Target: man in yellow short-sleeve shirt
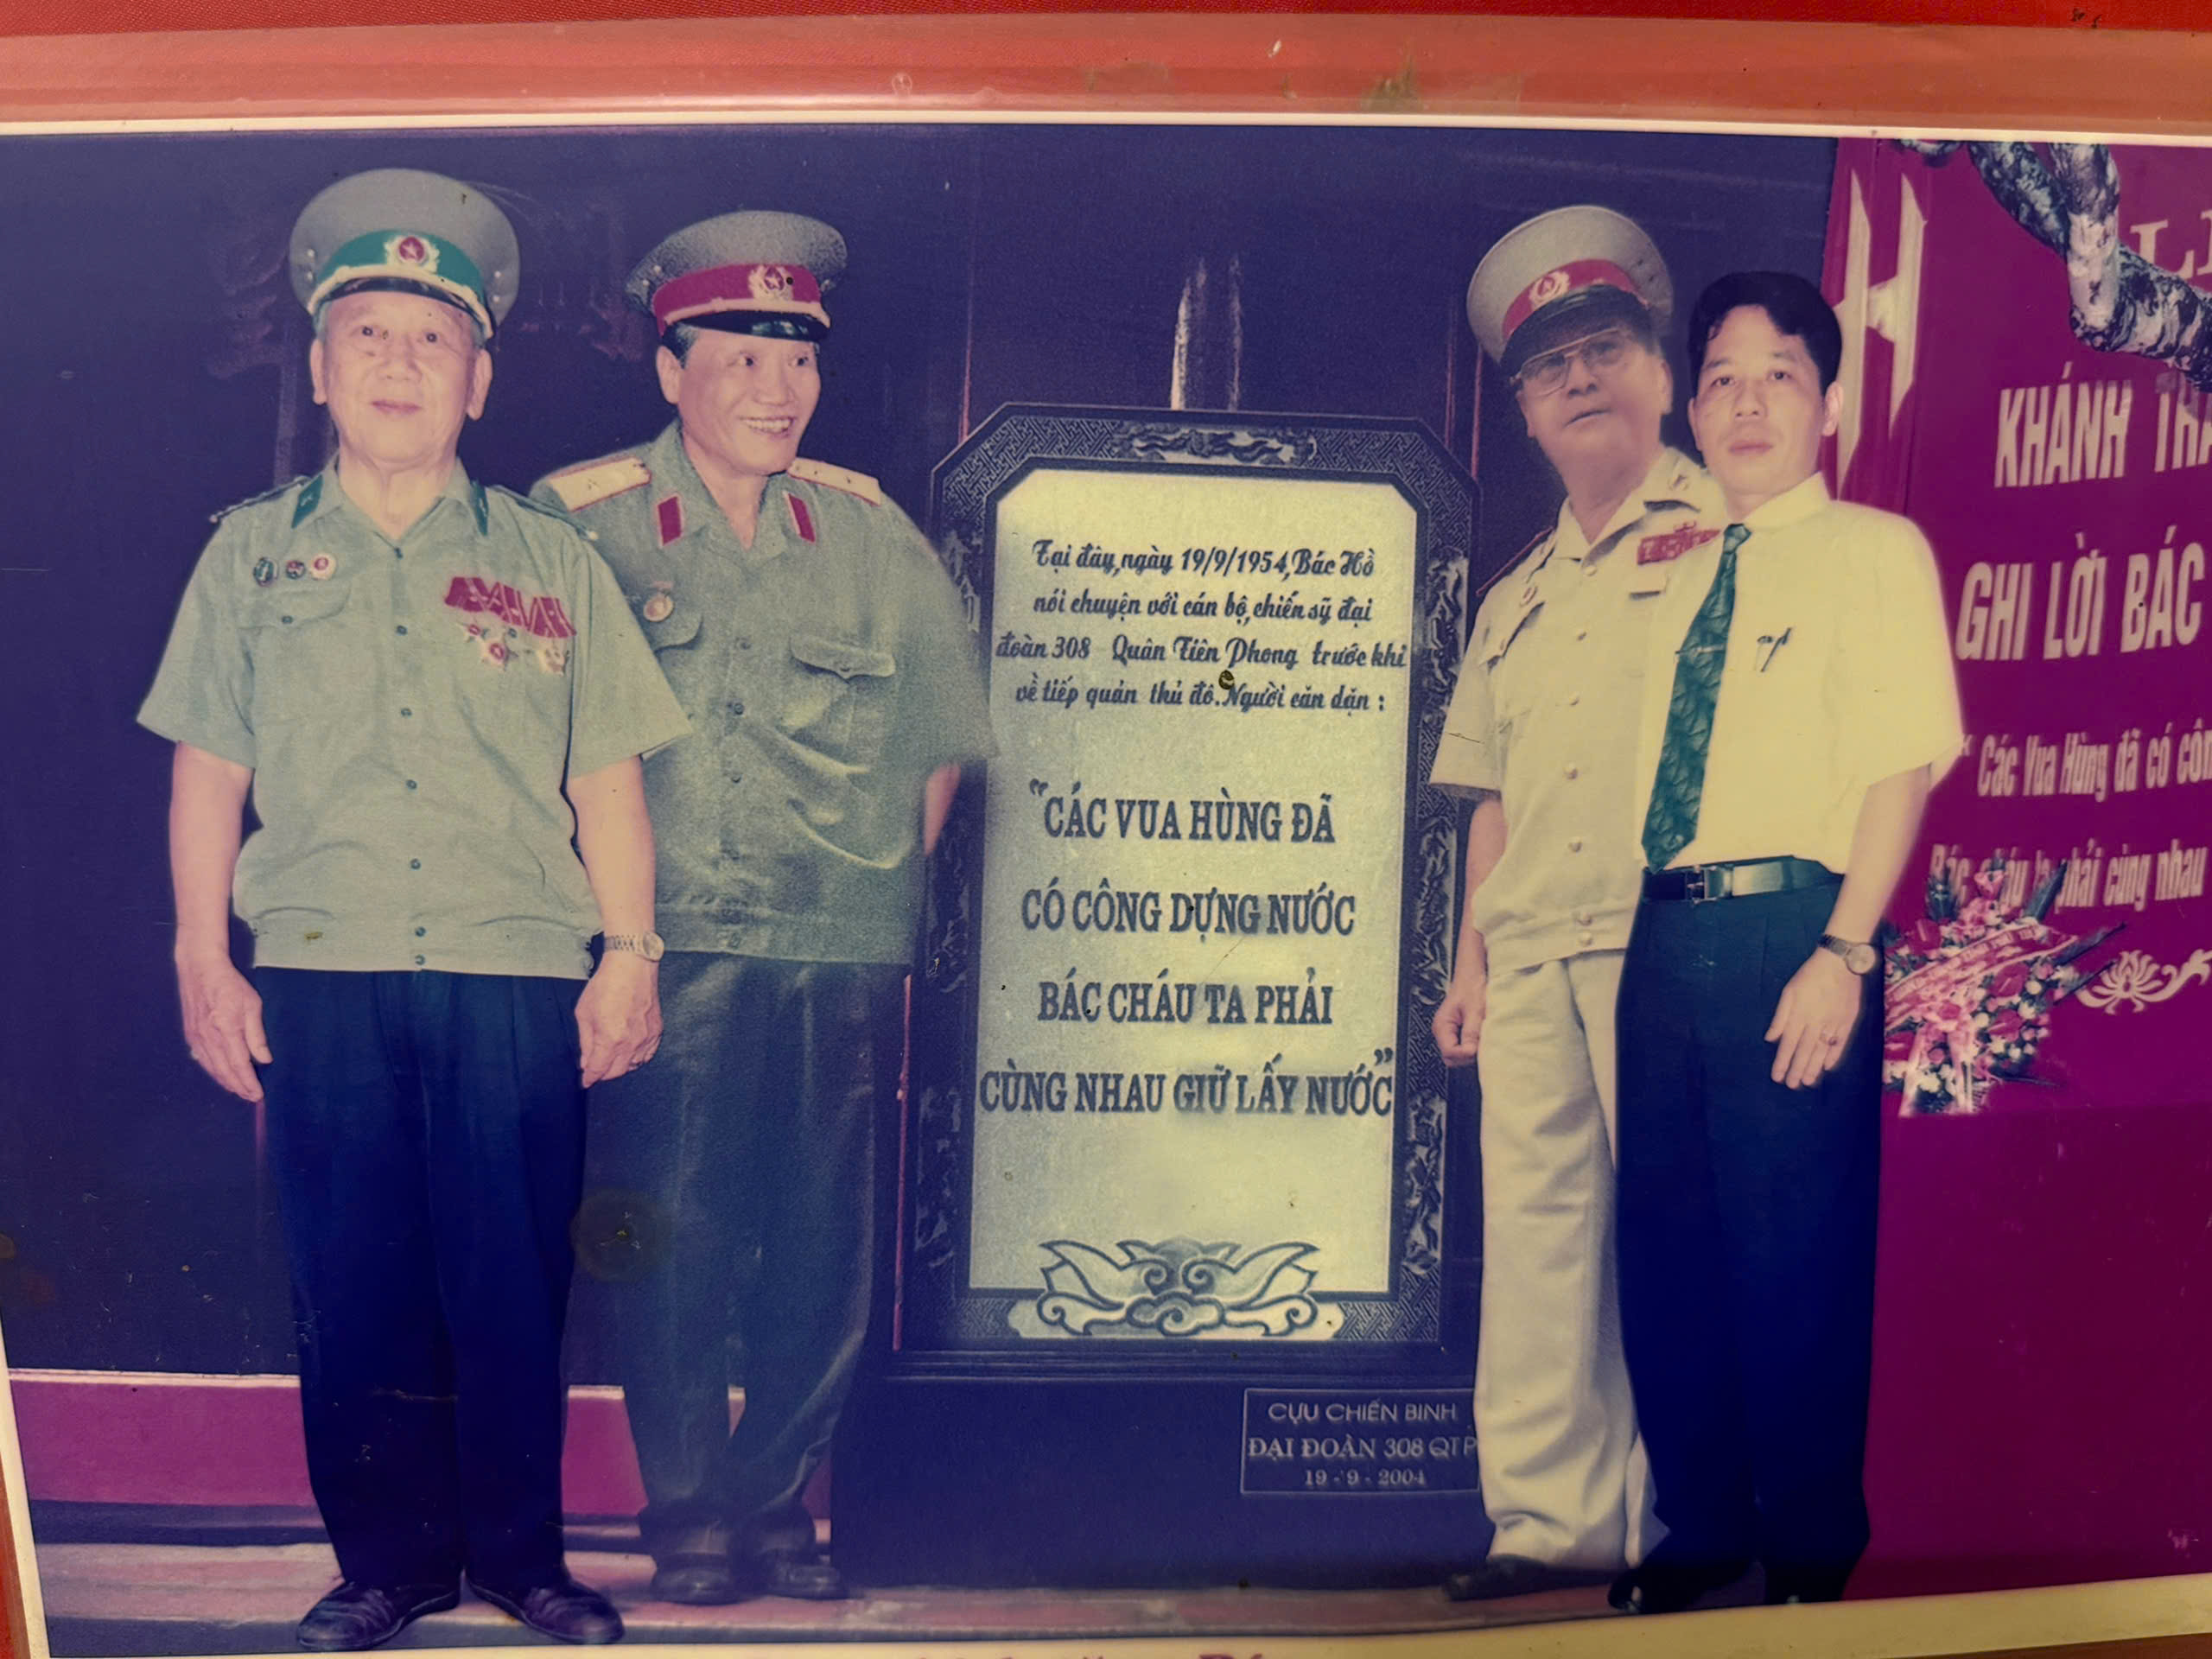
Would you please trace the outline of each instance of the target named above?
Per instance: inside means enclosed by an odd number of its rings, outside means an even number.
[[[1940,583],[1928,543],[1904,518],[1831,499],[1816,463],[1840,413],[1839,324],[1815,288],[1797,276],[1739,272],[1710,286],[1690,315],[1691,423],[1732,522],[1687,558],[1654,623],[1640,728],[1636,823],[1647,866],[1619,1004],[1620,1277],[1624,1340],[1665,1541],[1613,1590],[1614,1605],[1641,1612],[1678,1609],[1761,1560],[1770,1602],[1837,1598],[1869,1535],[1862,1475],[1871,1356],[1883,1020],[1877,928],[1916,838],[1927,793],[1963,747]]]

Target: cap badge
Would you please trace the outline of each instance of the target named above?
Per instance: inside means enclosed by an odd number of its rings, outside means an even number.
[[[1569,288],[1571,278],[1565,269],[1554,269],[1540,276],[1531,289],[1529,296],[1533,308],[1540,308],[1564,296]]]
[[[427,274],[435,274],[439,264],[435,248],[419,235],[407,233],[395,237],[387,247],[387,257],[391,262],[421,266]]]
[[[785,267],[775,265],[756,265],[749,274],[749,286],[753,296],[758,298],[780,298],[785,296],[791,285],[791,273]]]

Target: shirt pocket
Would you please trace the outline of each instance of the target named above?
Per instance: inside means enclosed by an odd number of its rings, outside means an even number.
[[[319,582],[294,584],[257,595],[242,617],[252,671],[251,718],[256,732],[329,710],[334,687],[353,688],[363,684],[360,643],[345,624],[351,587]]]
[[[650,590],[632,608],[644,637],[663,675],[687,715],[696,721],[715,689],[706,677],[705,653],[699,649],[703,613],[697,601],[682,592],[671,595],[664,588]],[[648,613],[657,597],[671,601],[667,614],[656,619]]]
[[[857,767],[871,767],[880,756],[887,738],[896,692],[896,657],[862,640],[811,633],[792,633],[788,643],[793,663],[791,679],[779,720],[782,730],[797,743],[831,759]]]
[[[657,589],[637,607],[639,626],[649,645],[656,653],[695,645],[702,625],[702,609],[696,602],[687,596],[669,594]],[[648,613],[657,594],[669,598],[671,607],[666,615],[656,620]]]

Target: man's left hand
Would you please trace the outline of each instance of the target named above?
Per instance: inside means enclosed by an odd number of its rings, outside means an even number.
[[[1863,1006],[1864,984],[1833,951],[1817,949],[1786,985],[1765,1037],[1777,1045],[1771,1077],[1794,1090],[1811,1086],[1837,1065],[1847,1048]]]
[[[650,1060],[658,1047],[663,1027],[658,992],[658,966],[633,952],[606,952],[576,1005],[575,1014],[581,1039],[582,1080],[584,1087],[620,1077]]]

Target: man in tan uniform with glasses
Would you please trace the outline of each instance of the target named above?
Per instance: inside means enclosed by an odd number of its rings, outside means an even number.
[[[1607,208],[1578,205],[1537,216],[1501,238],[1474,272],[1466,302],[1473,330],[1510,380],[1529,431],[1566,489],[1557,520],[1492,587],[1478,611],[1431,778],[1434,785],[1471,798],[1465,893],[1451,985],[1433,1025],[1446,1064],[1481,1067],[1484,1274],[1474,1402],[1484,1501],[1495,1530],[1487,1559],[1446,1581],[1455,1599],[1491,1599],[1601,1580],[1652,1547],[1654,1522],[1622,1351],[1613,1266],[1614,1005],[1642,868],[1626,825],[1649,613],[1681,553],[1719,531],[1719,497],[1700,467],[1660,442],[1675,385],[1658,340],[1671,309],[1671,282],[1656,248],[1638,226]]]

